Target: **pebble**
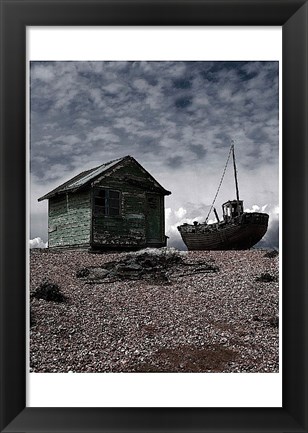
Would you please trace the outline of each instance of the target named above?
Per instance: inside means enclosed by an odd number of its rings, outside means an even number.
[[[67,302],[61,304],[33,298],[29,301],[34,321],[30,335],[30,369],[34,372],[136,372],[140,371],[195,372],[279,372],[279,281],[265,282],[255,280],[262,274],[268,273],[276,278],[279,274],[279,257],[264,257],[265,250],[190,252],[180,255],[186,263],[212,263],[220,269],[216,273],[182,275],[172,279],[171,283],[162,285],[156,281],[121,281],[90,285],[75,276],[78,270],[88,267],[98,267],[108,262],[121,260],[126,253],[91,254],[85,251],[71,251],[53,252],[47,250],[30,250],[30,292],[34,291],[42,282],[47,280],[59,285],[61,291],[67,298]]]

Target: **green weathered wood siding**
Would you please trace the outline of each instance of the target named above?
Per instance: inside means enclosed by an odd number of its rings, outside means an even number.
[[[58,197],[53,198],[49,200],[49,238],[48,243],[50,248],[57,247],[90,246],[91,222],[91,196],[90,191],[64,194]]]
[[[152,245],[155,246],[161,246],[165,244],[164,223],[164,196],[159,193],[151,192],[151,197],[157,197],[158,209],[150,209],[147,197],[147,185],[150,185],[147,175],[136,165],[131,164],[118,169],[115,173],[95,182],[95,188],[99,188],[116,190],[121,192],[121,211],[119,216],[110,217],[93,212],[92,240],[93,246],[130,248],[128,247],[139,248]],[[127,178],[134,179],[134,183],[127,182]]]

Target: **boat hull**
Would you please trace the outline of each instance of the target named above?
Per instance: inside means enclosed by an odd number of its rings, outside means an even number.
[[[267,231],[268,223],[268,215],[266,214],[254,213],[249,215],[249,218],[245,218],[244,215],[239,218],[227,223],[222,227],[218,225],[208,226],[201,224],[197,226],[185,225],[178,227],[180,233],[185,244],[189,250],[245,250],[250,248],[260,241]]]

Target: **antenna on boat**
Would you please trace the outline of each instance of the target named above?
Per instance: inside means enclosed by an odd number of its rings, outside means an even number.
[[[238,183],[237,176],[236,163],[235,159],[234,144],[234,140],[231,140],[232,155],[233,159],[234,176],[235,178],[236,196],[238,203],[239,201],[239,196]]]

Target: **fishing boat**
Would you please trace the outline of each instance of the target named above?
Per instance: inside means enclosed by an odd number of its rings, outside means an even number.
[[[260,241],[267,231],[269,215],[265,213],[255,212],[244,212],[243,202],[239,197],[239,192],[235,156],[234,147],[234,143],[232,140],[229,153],[219,186],[208,214],[206,220],[202,223],[195,221],[191,224],[185,223],[177,227],[185,244],[189,250],[245,250],[251,248]],[[222,204],[222,220],[220,220],[214,205],[224,177],[231,156],[232,154],[236,194],[236,199],[228,201]],[[217,221],[213,223],[208,223],[209,215],[213,209]]]

